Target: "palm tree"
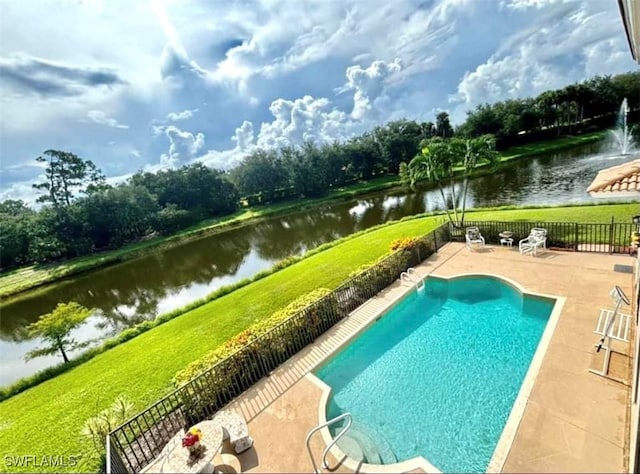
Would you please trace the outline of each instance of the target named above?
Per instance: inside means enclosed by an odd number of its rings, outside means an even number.
[[[495,150],[495,139],[493,135],[485,135],[481,137],[467,140],[456,138],[444,140],[440,136],[427,141],[421,142],[421,152],[412,159],[408,165],[404,162],[400,164],[400,177],[403,184],[408,185],[411,189],[415,189],[415,182],[422,180],[427,180],[435,182],[440,192],[449,221],[454,225],[458,225],[463,222],[466,206],[466,200],[469,184],[468,176],[482,159],[488,160],[490,164],[494,164],[498,156]],[[465,174],[461,203],[461,220],[458,219],[458,199],[454,179],[454,165],[458,161],[458,157],[462,157]],[[449,178],[450,191],[453,204],[453,219],[450,213],[442,182]]]
[[[400,174],[402,182],[410,184],[411,189],[415,189],[415,183],[424,179],[435,182],[441,194],[449,222],[454,222],[449,212],[446,197],[442,185],[442,181],[445,177],[445,171],[447,167],[448,154],[444,143],[441,139],[422,143],[421,152],[412,159],[408,165],[402,163],[400,166]],[[455,199],[454,197],[454,213],[456,212]],[[457,212],[454,219],[457,221]]]
[[[466,150],[464,158],[465,180],[464,179],[462,201],[461,221],[463,224],[466,207],[466,201],[469,183],[469,175],[476,167],[480,159],[484,159],[488,160],[491,166],[497,162],[498,154],[495,148],[495,137],[491,135],[484,135],[480,137],[466,140]]]

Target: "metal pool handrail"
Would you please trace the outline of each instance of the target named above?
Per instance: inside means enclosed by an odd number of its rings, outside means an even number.
[[[342,429],[325,449],[322,455],[322,466],[325,470],[329,468],[325,457],[328,455],[329,451],[337,442],[350,428],[352,424],[352,415],[348,412],[336,417],[324,423],[317,426],[310,430],[306,437],[305,443],[314,469],[314,474],[320,474],[312,452],[310,446],[310,440],[312,435],[321,429],[329,426],[341,420],[347,418],[347,425]]]
[[[424,288],[425,284],[424,278],[420,277],[417,273],[415,268],[413,267],[409,267],[406,272],[410,276],[415,275],[413,274],[417,275],[418,279],[415,284],[417,290]]]
[[[419,277],[417,281],[412,275],[416,274],[415,268],[410,267],[405,271],[401,272],[400,277],[401,282],[404,283],[406,282],[415,287],[416,290],[419,290],[424,287],[424,280]]]

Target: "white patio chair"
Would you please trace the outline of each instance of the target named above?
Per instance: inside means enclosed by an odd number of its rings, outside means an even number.
[[[530,232],[529,236],[519,241],[519,248],[520,254],[530,254],[533,256],[537,255],[538,249],[546,250],[547,233],[546,229],[540,228],[533,228]]]
[[[480,233],[478,227],[470,227],[466,228],[465,238],[466,240],[466,245],[469,250],[471,250],[473,245],[478,245],[483,248],[485,245],[485,241],[484,237]]]

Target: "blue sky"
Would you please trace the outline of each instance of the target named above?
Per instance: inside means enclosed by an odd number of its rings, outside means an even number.
[[[616,0],[607,0],[290,0],[135,0],[0,0],[0,199],[19,198],[33,200],[31,185],[44,173],[34,159],[46,149],[63,149],[95,162],[114,183],[139,170],[157,170],[199,161],[218,168],[230,169],[253,147],[275,147],[310,140],[322,141],[347,138],[385,122],[403,117],[420,121],[433,120],[439,111],[448,111],[456,124],[464,120],[466,111],[481,103],[533,95],[597,75],[622,73],[638,68],[630,56]]]

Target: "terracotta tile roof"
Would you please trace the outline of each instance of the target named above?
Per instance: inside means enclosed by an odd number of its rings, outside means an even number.
[[[640,194],[640,159],[638,159],[602,170],[598,174],[587,190],[593,197],[614,197],[618,194],[629,195],[636,194]]]

